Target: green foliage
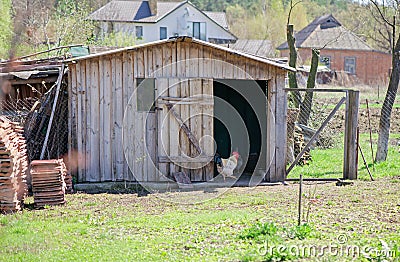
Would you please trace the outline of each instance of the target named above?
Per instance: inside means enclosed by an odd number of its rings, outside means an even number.
[[[11,9],[11,0],[0,0],[0,58],[7,58],[9,49],[11,44],[12,30]]]
[[[313,229],[309,224],[305,223],[305,224],[294,226],[290,228],[284,229],[284,230],[289,238],[294,239],[303,240],[310,236],[313,231]]]
[[[55,29],[53,38],[56,42],[56,45],[59,46],[77,43],[88,43],[93,36],[94,26],[92,22],[86,19],[90,12],[90,8],[86,1],[68,0],[59,0],[56,5],[55,12],[53,18],[54,23],[53,24]]]
[[[279,229],[278,228],[274,223],[270,222],[264,223],[258,222],[252,226],[251,227],[244,230],[239,236],[240,239],[259,239],[267,237],[276,237],[276,235]]]
[[[129,34],[119,32],[117,33],[112,33],[108,34],[102,39],[97,40],[93,41],[93,44],[95,44],[99,46],[118,47],[124,47],[131,46],[135,45],[136,39],[135,37]]]

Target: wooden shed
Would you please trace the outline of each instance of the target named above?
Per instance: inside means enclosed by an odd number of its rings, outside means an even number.
[[[78,182],[129,181],[148,182],[165,182],[175,172],[185,171],[192,181],[208,181],[217,176],[212,158],[216,152],[225,157],[229,156],[233,150],[238,150],[244,160],[242,170],[247,169],[262,175],[267,181],[281,181],[285,178],[286,156],[286,95],[284,90],[287,71],[293,69],[277,62],[243,53],[221,46],[186,37],[180,37],[78,58],[67,61],[69,70],[69,135],[70,156],[77,155],[76,162],[70,166],[76,166]],[[247,137],[241,137],[238,119],[233,116],[237,113],[247,130]],[[230,113],[229,105],[234,109]]]

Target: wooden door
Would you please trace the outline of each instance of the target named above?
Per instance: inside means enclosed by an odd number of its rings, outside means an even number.
[[[213,125],[213,79],[197,79],[159,78],[156,82],[157,141],[157,158],[160,177],[161,181],[171,176],[175,172],[184,172],[190,177],[191,181],[207,181],[213,178],[213,160],[214,152]]]

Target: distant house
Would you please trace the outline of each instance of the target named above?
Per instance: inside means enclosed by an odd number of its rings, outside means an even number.
[[[166,39],[179,36],[188,36],[205,41],[220,44],[233,43],[238,39],[229,30],[225,13],[221,12],[205,12],[200,10],[191,3],[187,1],[179,2],[159,2],[156,0],[149,0],[147,1],[111,1],[90,15],[89,19],[97,22],[97,33],[98,37],[102,37],[107,34],[121,32],[132,35],[137,38],[139,43],[143,43]]]
[[[341,25],[339,21],[331,15],[324,15],[316,19],[302,30],[295,34],[297,48],[299,56],[304,63],[311,61],[311,48],[317,48],[321,49],[320,62],[330,68],[334,73],[341,72],[345,72],[356,77],[360,81],[365,84],[371,84],[387,80],[391,67],[391,55],[387,53],[375,50],[359,37]],[[277,49],[281,51],[281,56],[289,56],[288,44],[287,42],[280,45]]]

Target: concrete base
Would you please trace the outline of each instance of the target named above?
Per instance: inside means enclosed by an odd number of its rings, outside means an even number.
[[[266,186],[284,185],[280,182],[273,183],[263,182],[257,183],[251,182],[250,177],[242,177],[234,183],[230,177],[225,180],[219,178],[206,183],[202,182],[197,182],[187,185],[179,185],[174,182],[123,182],[112,182],[90,183],[83,183],[74,185],[74,191],[82,191],[88,193],[131,193],[146,194],[150,192],[170,192],[191,191],[195,191],[219,188],[234,187],[243,187]],[[261,181],[261,178],[254,179],[254,176],[252,180]]]

